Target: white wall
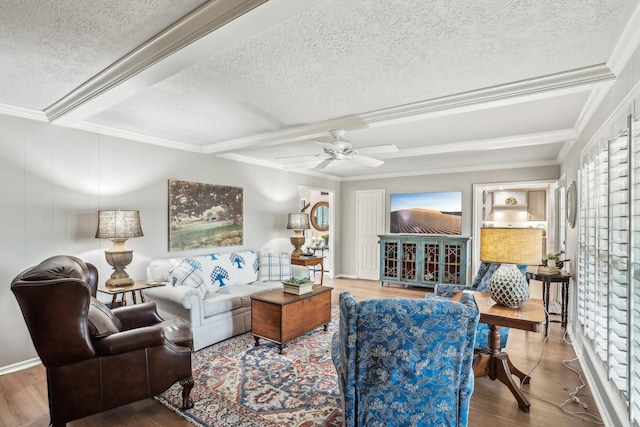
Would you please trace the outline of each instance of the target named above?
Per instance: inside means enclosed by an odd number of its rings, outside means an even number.
[[[0,193],[2,200],[0,215],[0,311],[3,315],[0,324],[0,369],[36,357],[34,350],[18,305],[10,289],[11,280],[21,271],[52,255],[65,254],[77,256],[98,266],[101,281],[106,280],[112,271],[104,257],[104,250],[111,246],[111,241],[95,239],[98,209],[138,209],[140,213],[144,237],[129,240],[126,245],[134,250],[134,260],[127,270],[131,277],[144,280],[146,264],[152,259],[185,254],[167,251],[168,179],[177,179],[244,187],[244,244],[240,247],[226,247],[187,252],[192,253],[222,252],[240,249],[272,248],[278,251],[291,251],[290,231],[286,229],[287,212],[299,212],[299,185],[333,189],[339,196],[341,183],[333,181],[230,161],[211,156],[174,150],[8,116],[0,115]]]
[[[486,183],[550,180],[556,180],[559,176],[559,166],[548,166],[544,167],[508,169],[493,171],[484,171],[435,175],[414,176],[410,177],[343,182],[340,223],[342,227],[341,240],[341,255],[336,262],[342,263],[335,268],[342,276],[355,277],[356,273],[356,244],[355,239],[356,191],[372,189],[384,189],[386,193],[385,213],[386,223],[386,233],[389,229],[388,221],[390,206],[390,195],[394,193],[405,193],[439,191],[463,191],[462,211],[463,236],[472,236],[473,198],[473,184]],[[471,253],[469,259],[473,259]]]

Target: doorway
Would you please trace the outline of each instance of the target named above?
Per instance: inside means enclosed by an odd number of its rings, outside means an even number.
[[[304,212],[309,214],[311,228],[305,231],[306,240],[303,246],[303,250],[311,252],[316,256],[320,256],[324,257],[324,274],[330,278],[334,278],[334,256],[335,236],[337,228],[335,221],[336,221],[335,193],[333,190],[306,186],[299,186],[299,195],[301,208]],[[320,272],[315,270],[312,274],[317,274]]]
[[[525,181],[519,182],[480,184],[473,184],[473,236],[480,236],[480,227],[535,227],[543,229],[542,253],[544,257],[556,247],[556,218],[557,194],[555,190],[557,185],[555,181]],[[472,272],[477,271],[480,265],[479,254],[480,238],[474,238],[472,242]]]

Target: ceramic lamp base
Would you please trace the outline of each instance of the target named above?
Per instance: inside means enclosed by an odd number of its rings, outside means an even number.
[[[489,291],[493,300],[498,304],[512,308],[517,308],[525,302],[529,296],[529,286],[524,275],[520,272],[515,264],[502,264],[496,271],[491,278],[489,286]]]

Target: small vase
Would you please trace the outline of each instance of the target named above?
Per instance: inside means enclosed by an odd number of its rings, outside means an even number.
[[[547,267],[548,267],[552,268],[556,266],[556,260],[554,259],[548,259],[547,262]]]

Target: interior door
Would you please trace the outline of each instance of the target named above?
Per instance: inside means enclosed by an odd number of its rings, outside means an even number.
[[[385,190],[380,189],[378,190],[364,190],[356,192],[356,253],[357,265],[356,274],[358,279],[379,280],[379,263],[380,259],[378,235],[385,233]]]

